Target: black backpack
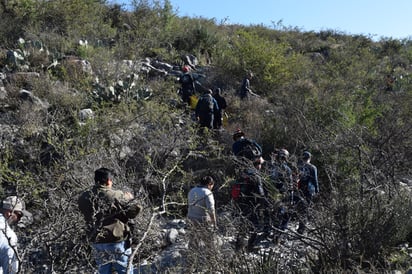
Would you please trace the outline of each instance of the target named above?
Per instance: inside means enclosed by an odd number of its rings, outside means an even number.
[[[192,81],[192,79],[190,75],[188,74],[183,74],[181,78],[181,83],[186,84],[190,84]]]
[[[238,152],[236,156],[239,156],[244,157],[250,160],[253,160],[261,156],[262,156],[262,152],[260,148],[258,147],[256,143],[248,139],[243,139],[242,142],[240,151]]]
[[[198,111],[202,113],[213,113],[214,108],[213,97],[209,94],[205,95],[202,95],[199,100],[198,103]]]

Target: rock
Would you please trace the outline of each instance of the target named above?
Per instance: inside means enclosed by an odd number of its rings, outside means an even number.
[[[159,60],[153,60],[151,63],[152,66],[158,69],[167,71],[171,71],[173,68],[173,66],[167,63],[158,61]]]
[[[48,109],[49,107],[49,103],[40,99],[32,94],[33,93],[29,91],[24,89],[21,89],[19,93],[19,96],[22,100],[31,102],[34,106],[40,109]]]
[[[32,93],[30,91],[23,89],[19,92],[20,99],[24,100],[28,100],[32,97]]]
[[[88,108],[86,109],[84,109],[80,110],[79,114],[79,118],[81,122],[84,122],[90,119],[94,118],[94,113],[92,109]]]

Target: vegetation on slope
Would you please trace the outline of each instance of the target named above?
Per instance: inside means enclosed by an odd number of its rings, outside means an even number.
[[[411,184],[410,164],[411,160],[412,41],[383,38],[375,43],[369,37],[348,35],[336,31],[308,32],[282,27],[228,25],[211,19],[178,17],[168,1],[134,1],[134,9],[126,12],[121,6],[108,4],[104,1],[50,1],[21,0],[0,2],[0,65],[4,86],[0,103],[2,129],[1,133],[0,174],[2,197],[12,191],[26,199],[30,210],[37,216],[31,228],[21,231],[25,255],[24,269],[39,270],[43,265],[58,272],[73,271],[73,265],[91,267],[90,251],[83,241],[81,218],[76,208],[76,195],[92,184],[92,172],[102,165],[118,171],[117,186],[131,188],[146,205],[146,213],[139,220],[140,226],[135,233],[140,236],[147,224],[150,214],[160,208],[170,215],[183,217],[187,190],[200,175],[213,172],[219,185],[218,204],[228,205],[227,184],[235,175],[230,155],[231,132],[240,127],[262,145],[267,157],[274,148],[285,147],[293,154],[292,161],[305,149],[312,151],[320,173],[321,192],[314,220],[317,256],[310,264],[311,271],[375,270],[406,269],[412,262],[398,247],[412,241],[412,207],[410,190],[404,184]],[[136,64],[147,57],[178,66],[182,65],[182,55],[195,54],[207,77],[204,85],[209,88],[222,87],[228,99],[229,124],[224,133],[199,135],[190,111],[182,105],[176,92],[178,86],[172,78],[140,73],[135,86],[116,100],[96,96],[96,86],[108,87],[138,71],[137,67],[124,69],[124,59]],[[256,76],[251,87],[262,97],[246,102],[234,96],[246,71],[252,71]],[[18,92],[24,88],[48,105],[43,107],[21,99]],[[70,60],[71,55],[89,61],[94,73],[86,73]],[[94,110],[94,119],[79,121],[79,111],[86,108]],[[142,243],[141,258],[149,258],[153,251],[150,241]],[[132,96],[132,91],[150,91],[151,96],[146,100]],[[10,50],[21,53],[22,59],[16,61],[7,54]],[[40,77],[14,77],[35,71]],[[221,259],[221,272],[228,265]],[[80,40],[87,41],[87,46],[78,44]],[[35,260],[28,260],[28,256],[37,256]]]

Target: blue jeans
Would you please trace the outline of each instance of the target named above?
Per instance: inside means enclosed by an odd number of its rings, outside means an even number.
[[[97,243],[93,244],[94,250],[94,254],[98,269],[99,274],[112,274],[112,269],[117,271],[118,274],[133,274],[133,266],[129,273],[125,272],[127,271],[128,260],[132,252],[131,248],[125,249],[125,241],[115,243]]]

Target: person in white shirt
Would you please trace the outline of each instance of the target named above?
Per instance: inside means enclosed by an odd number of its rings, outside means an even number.
[[[23,201],[16,196],[9,196],[3,200],[3,204],[1,210],[2,214],[0,214],[0,273],[17,273],[20,271],[19,266],[19,260],[17,252],[17,243],[18,241],[16,233],[12,230],[11,226],[17,224],[23,216],[31,216],[31,213],[25,210],[25,205]]]
[[[217,227],[216,226],[215,202],[212,190],[214,185],[214,179],[210,176],[206,176],[201,179],[200,184],[189,191],[188,198],[188,211],[187,218],[194,223],[201,224],[208,224],[211,226]]]

